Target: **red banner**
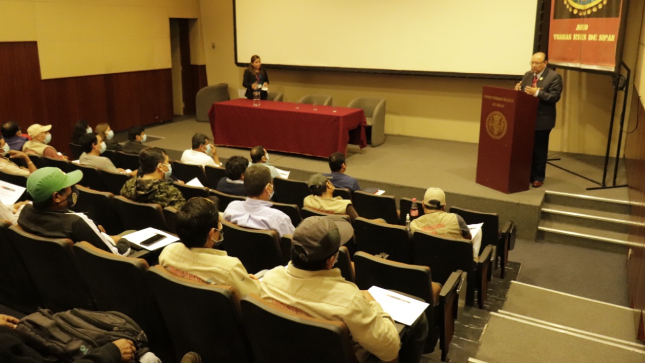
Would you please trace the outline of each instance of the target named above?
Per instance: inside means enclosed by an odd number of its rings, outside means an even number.
[[[614,72],[616,67],[617,54],[623,4],[623,0],[552,0],[550,27],[549,54],[548,58],[550,63],[567,67]]]

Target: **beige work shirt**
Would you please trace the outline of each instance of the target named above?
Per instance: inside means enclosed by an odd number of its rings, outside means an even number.
[[[342,197],[338,196],[331,199],[322,198],[322,197],[314,195],[310,195],[305,197],[303,203],[304,207],[311,208],[325,213],[336,214],[347,214],[347,206],[352,204],[350,200],[343,199]]]

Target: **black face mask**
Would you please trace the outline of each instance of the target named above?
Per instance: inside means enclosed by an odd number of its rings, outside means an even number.
[[[70,194],[66,197],[67,205],[68,203],[67,208],[71,209],[72,208],[74,207],[77,201],[78,197],[78,190],[77,188],[74,184],[72,187],[71,185],[71,190]],[[57,204],[63,203],[61,202],[63,201],[56,203]]]

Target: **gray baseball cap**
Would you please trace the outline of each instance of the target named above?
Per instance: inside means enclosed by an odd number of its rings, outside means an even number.
[[[338,251],[339,247],[344,244],[352,238],[354,233],[352,226],[347,220],[339,216],[315,216],[304,219],[295,230],[292,239],[292,248],[304,262],[319,261],[328,258]]]

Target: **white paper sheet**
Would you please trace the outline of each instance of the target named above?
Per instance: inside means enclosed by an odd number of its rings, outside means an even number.
[[[190,186],[199,187],[204,187],[200,181],[199,182],[198,178],[195,178],[186,183],[186,185]]]
[[[280,177],[284,179],[288,179],[290,174],[290,171],[280,170],[282,169],[277,168],[276,169],[280,175]]]
[[[482,229],[483,223],[478,223],[480,224],[474,224],[468,225],[472,236],[473,254],[476,261],[478,259],[482,238]]]
[[[425,310],[430,304],[409,297],[404,295],[374,286],[372,286],[368,291],[381,306],[383,310],[391,315],[394,320],[400,323],[411,326],[416,320]]]
[[[23,194],[25,192],[26,188],[2,181],[0,181],[0,202],[8,206],[11,206],[13,211],[13,206]]]
[[[122,237],[146,250],[153,251],[161,248],[171,243],[175,242],[179,240],[179,238],[168,233],[151,227],[135,232],[129,234]],[[160,234],[166,236],[166,238],[159,240],[148,246],[144,246],[140,245],[141,242],[151,237],[156,234]]]
[[[381,195],[385,193],[385,190],[378,189],[374,194],[377,195]]]

